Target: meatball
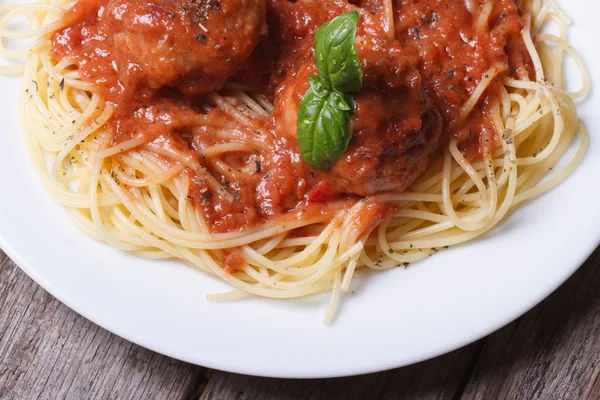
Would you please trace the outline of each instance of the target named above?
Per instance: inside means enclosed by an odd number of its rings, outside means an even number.
[[[422,88],[420,73],[411,65],[416,65],[416,58],[405,50],[380,40],[375,40],[369,43],[365,41],[358,49],[359,57],[363,63],[363,87],[359,93],[353,94],[356,104],[356,110],[350,125],[352,137],[347,150],[331,169],[313,172],[317,178],[327,182],[339,192],[366,196],[384,192],[400,192],[406,190],[427,167],[430,154],[442,133],[442,118]],[[298,107],[303,95],[309,87],[307,77],[316,73],[314,60],[299,67],[296,72],[290,74],[280,86],[276,95],[275,121],[277,135],[295,137]]]
[[[129,0],[110,0],[106,11],[110,29],[113,35],[114,57],[121,84],[130,88],[147,86],[156,89],[166,86],[175,87],[187,94],[197,94],[222,88],[223,84],[250,55],[258,42],[263,29],[266,10],[266,0],[143,0],[133,2]]]
[[[321,176],[340,192],[357,194],[363,196],[372,195],[382,192],[401,192],[407,189],[427,168],[430,151],[440,137],[442,124],[440,114],[424,94],[418,102],[409,102],[410,93],[391,93],[375,88],[368,88],[355,95],[355,99],[357,107],[351,127],[353,134],[353,138],[347,150],[339,161],[329,171],[318,171],[316,176]]]

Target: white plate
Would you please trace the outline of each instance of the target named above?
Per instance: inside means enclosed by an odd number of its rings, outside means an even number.
[[[208,304],[205,294],[227,290],[227,285],[175,262],[155,262],[138,259],[87,238],[72,223],[64,210],[45,192],[25,150],[16,111],[18,80],[0,76],[1,97],[0,134],[0,245],[23,270],[50,293],[79,313],[112,332],[140,345],[175,358],[217,369],[255,375],[302,378],[339,376],[372,372],[406,365],[445,353],[474,341],[510,322],[542,300],[568,278],[598,245],[600,237],[600,141],[595,140],[600,126],[600,99],[596,90],[579,109],[591,133],[591,147],[583,163],[567,181],[555,190],[525,205],[484,238],[474,243],[443,251],[405,270],[401,268],[386,272],[366,274],[352,295],[345,298],[332,326],[326,328],[321,322],[328,298],[321,297],[297,301],[277,301],[253,299],[221,304]],[[559,1],[575,22],[570,40],[588,63],[594,82],[600,82],[600,53],[596,50],[600,27],[597,18],[600,5],[582,0]]]

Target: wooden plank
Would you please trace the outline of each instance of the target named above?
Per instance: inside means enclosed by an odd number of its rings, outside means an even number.
[[[494,398],[505,399],[515,398],[538,399],[583,399],[596,400],[600,398],[600,271],[600,250],[597,250],[581,269],[556,292],[518,322],[512,324],[501,332],[491,335],[485,345],[472,377],[464,392],[466,399]]]
[[[583,267],[555,293],[523,317],[477,343],[452,353],[420,364],[382,373],[341,379],[287,381],[238,375],[214,371],[201,397],[202,400],[231,399],[242,400],[343,398],[348,399],[383,398],[421,399],[582,399],[595,400],[600,399],[600,263],[599,249]]]
[[[368,399],[372,398],[383,399],[452,399],[457,391],[464,385],[462,380],[468,376],[482,343],[478,342],[446,355],[404,368],[373,374],[344,378],[317,380],[288,380],[254,377],[214,371],[204,392],[200,398],[206,400],[234,399],[238,400],[299,399],[307,400],[318,399]]]
[[[15,266],[4,254],[0,251],[0,399],[94,399],[98,398],[119,399],[185,399],[198,397],[206,382],[205,369],[165,357],[128,342],[93,324],[69,309],[44,291]]]

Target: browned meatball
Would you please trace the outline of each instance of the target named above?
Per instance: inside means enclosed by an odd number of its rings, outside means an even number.
[[[220,89],[241,63],[248,58],[258,41],[265,22],[266,0],[143,0],[139,1],[121,0],[110,0],[107,11],[114,44],[114,56],[121,84],[129,87],[146,86],[156,89],[165,86],[177,87],[186,94],[195,94]]]
[[[427,167],[430,153],[440,137],[442,129],[442,120],[440,114],[427,97],[422,87],[420,74],[413,66],[417,60],[404,51],[379,41],[359,45],[359,56],[364,64],[363,90],[353,95],[357,107],[350,126],[353,135],[347,150],[331,169],[314,172],[316,177],[327,182],[339,192],[366,196],[384,192],[400,192],[406,190]],[[303,95],[309,87],[307,77],[317,72],[312,61],[301,66],[297,72],[289,75],[277,91],[275,115],[277,135],[295,137],[298,107]]]
[[[431,149],[440,137],[442,124],[440,115],[437,110],[425,96],[417,103],[409,101],[407,93],[391,93],[374,88],[367,88],[355,96],[357,107],[352,126],[353,138],[347,150],[342,157],[330,170],[317,172],[317,176],[321,176],[341,192],[352,193],[365,196],[385,192],[403,192],[426,170]]]

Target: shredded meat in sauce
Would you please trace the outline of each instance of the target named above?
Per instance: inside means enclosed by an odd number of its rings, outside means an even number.
[[[450,138],[457,138],[466,156],[474,158],[497,146],[499,138],[492,125],[488,106],[498,101],[502,76],[532,76],[533,69],[521,36],[527,11],[518,0],[494,0],[488,18],[483,26],[466,8],[464,0],[394,0],[393,5],[394,32],[387,31],[385,1],[373,0],[295,0],[79,0],[65,16],[66,26],[54,35],[51,55],[57,60],[69,59],[76,63],[84,80],[95,84],[102,96],[116,109],[107,126],[114,146],[133,138],[144,138],[145,146],[171,162],[170,152],[183,154],[187,163],[183,173],[191,177],[190,197],[216,233],[241,230],[273,218],[288,219],[333,215],[338,208],[354,203],[360,196],[406,191],[424,171],[437,148]],[[300,158],[295,137],[296,117],[300,101],[308,86],[307,76],[315,73],[313,36],[320,25],[351,9],[359,12],[356,45],[363,70],[363,89],[354,95],[357,107],[350,126],[353,136],[347,151],[330,170],[312,171]],[[223,94],[227,99],[226,81],[242,84],[274,101],[273,115],[241,128],[216,106],[210,93],[225,88]],[[221,162],[203,154],[207,147],[227,143],[216,132],[220,129],[237,129],[240,138],[259,138],[263,146],[251,152],[232,151],[221,156]],[[458,121],[461,109],[486,73],[494,65],[499,73],[466,121]],[[379,207],[377,220],[391,215],[389,207]],[[237,256],[232,252],[230,269],[236,270]]]

